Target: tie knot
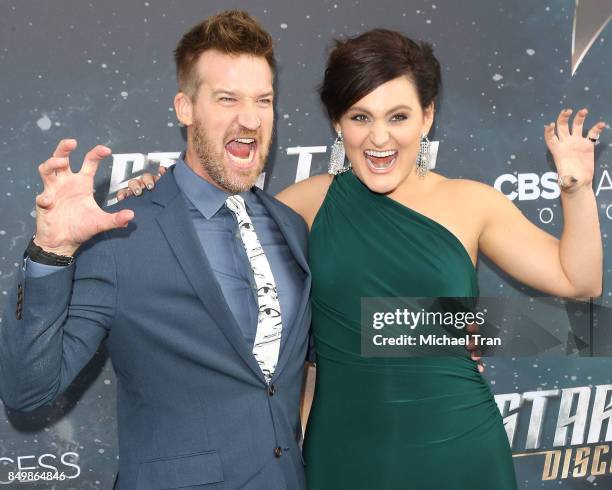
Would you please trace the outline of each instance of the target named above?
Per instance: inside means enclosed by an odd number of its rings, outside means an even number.
[[[242,212],[246,212],[246,209],[244,199],[239,195],[231,195],[226,200],[226,205],[232,212],[237,213]]]

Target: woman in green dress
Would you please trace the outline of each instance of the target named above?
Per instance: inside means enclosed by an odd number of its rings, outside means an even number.
[[[597,210],[591,184],[594,162],[593,142],[605,126],[598,122],[584,139],[581,129],[587,110],[577,112],[571,133],[568,124],[570,111],[562,111],[556,123],[545,127],[545,138],[560,174],[565,227],[560,241],[531,224],[505,196],[486,185],[472,181],[446,178],[427,170],[427,139],[434,117],[434,102],[440,82],[440,68],[429,45],[417,43],[394,31],[375,30],[338,43],[329,58],[320,95],[331,120],[345,148],[351,169],[332,170],[336,175],[315,176],[290,187],[276,196],[301,214],[311,228],[309,259],[312,275],[313,331],[317,354],[315,395],[303,449],[309,490],[490,489],[503,490],[516,488],[511,452],[500,414],[489,388],[466,350],[452,357],[370,358],[361,356],[361,299],[375,297],[474,297],[479,294],[475,266],[479,249],[514,277],[551,295],[578,297],[601,294],[602,252]]]
[[[489,388],[466,350],[447,357],[369,358],[361,355],[361,299],[373,297],[477,297],[476,259],[480,251],[519,281],[549,294],[566,297],[599,296],[602,288],[602,247],[595,197],[591,186],[594,170],[594,143],[606,124],[597,123],[582,137],[586,108],[577,112],[570,127],[571,110],[561,111],[556,122],[546,126],[543,134],[558,170],[565,227],[560,240],[533,226],[507,198],[489,186],[469,180],[446,178],[427,169],[427,136],[433,123],[441,70],[430,46],[413,41],[394,31],[374,30],[336,44],[328,61],[320,96],[338,136],[334,150],[344,147],[350,167],[341,168],[345,158],[334,158],[332,174],[311,177],[284,190],[277,197],[301,215],[310,227],[310,263],[313,281],[312,298],[313,326],[317,355],[316,390],[303,450],[309,490],[464,490],[508,490],[516,488],[511,452],[499,411]],[[129,183],[136,195],[154,182],[150,175]]]

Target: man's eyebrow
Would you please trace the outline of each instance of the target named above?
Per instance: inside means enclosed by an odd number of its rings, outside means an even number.
[[[222,89],[217,89],[219,90],[214,90],[212,93],[213,96],[224,95],[228,95],[234,97],[238,97],[239,95],[238,93],[230,90]],[[269,97],[273,97],[274,95],[274,91],[270,91],[263,94],[257,96],[257,98]]]
[[[238,95],[237,93],[230,90],[222,89],[217,89],[219,90],[214,90],[212,93],[213,96],[222,95],[228,95],[236,97]]]

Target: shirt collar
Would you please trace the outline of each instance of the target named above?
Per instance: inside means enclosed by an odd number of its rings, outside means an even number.
[[[185,153],[182,153],[175,166],[174,175],[178,187],[205,218],[209,219],[215,215],[224,205],[226,200],[231,194],[217,187],[198,175],[188,166],[184,160]],[[252,190],[250,190],[239,194],[245,201],[248,210],[256,197]]]

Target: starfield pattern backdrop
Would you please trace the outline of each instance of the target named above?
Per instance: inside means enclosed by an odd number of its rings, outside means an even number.
[[[0,307],[4,305],[34,226],[33,197],[42,190],[36,167],[52,153],[58,139],[75,136],[80,144],[70,164],[77,169],[86,150],[99,143],[112,147],[115,157],[102,163],[95,183],[99,202],[111,202],[117,189],[147,168],[171,164],[185,144],[184,131],[176,120],[172,103],[176,88],[172,51],[182,33],[205,17],[231,6],[246,9],[259,19],[275,39],[278,61],[275,135],[268,168],[258,184],[274,194],[298,179],[325,172],[333,135],[316,95],[325,59],[333,38],[353,35],[374,27],[396,28],[409,36],[432,42],[443,69],[443,88],[431,137],[437,146],[435,169],[446,176],[475,179],[496,186],[534,222],[558,237],[563,226],[555,170],[542,138],[544,125],[554,120],[562,107],[589,107],[589,122],[612,121],[611,0],[525,0],[517,3],[500,0],[394,0],[233,1],[159,0],[138,1],[2,0],[0,12]],[[532,330],[545,332],[551,321],[572,325],[576,316],[585,315],[592,335],[549,339],[555,355],[487,358],[486,373],[505,421],[512,448],[520,488],[612,488],[612,367],[610,342],[612,283],[608,234],[612,233],[612,177],[609,173],[612,135],[607,129],[597,147],[594,187],[597,195],[605,250],[605,289],[603,295],[583,308],[566,308],[551,317],[538,307],[537,293],[517,284],[482,257],[478,267],[481,294],[488,297],[513,298],[512,304],[526,300],[520,316],[509,308],[507,321],[522,322]],[[103,346],[67,392],[51,405],[30,413],[13,413],[0,404],[0,484],[8,488],[111,489],[117,468],[115,377]],[[9,471],[63,471],[67,478],[63,482],[6,483]]]

